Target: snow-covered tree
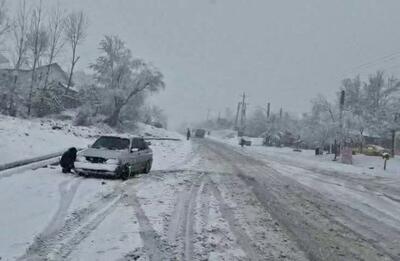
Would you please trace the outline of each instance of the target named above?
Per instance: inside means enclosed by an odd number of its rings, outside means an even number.
[[[141,111],[141,116],[142,120],[144,123],[153,125],[157,126],[161,126],[165,128],[167,127],[167,118],[163,110],[157,106],[153,105],[147,105],[143,107]]]
[[[131,51],[127,48],[122,40],[116,36],[106,36],[100,43],[100,48],[102,55],[98,57],[96,63],[90,66],[94,71],[97,82],[106,92],[112,106],[106,122],[111,126],[115,126],[119,123],[121,111],[130,105],[133,100],[148,92],[155,92],[165,87],[163,80],[163,75],[156,69],[141,60],[132,58]]]
[[[361,83],[359,76],[353,79],[347,79],[343,80],[342,84],[346,94],[344,110],[345,108],[345,128],[349,130],[352,133],[357,133],[360,145],[360,150],[362,150],[364,141],[363,137],[366,131],[367,131],[369,135],[386,136],[391,129],[394,128],[394,116],[400,110],[399,99],[400,82],[396,78],[392,77],[385,79],[383,71],[379,71],[374,74],[369,76],[368,82]]]
[[[250,136],[257,137],[266,132],[268,128],[267,117],[265,113],[261,108],[257,108],[250,116],[246,124],[247,128],[246,129],[246,134]]]

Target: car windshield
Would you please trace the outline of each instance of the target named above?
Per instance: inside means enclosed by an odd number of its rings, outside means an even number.
[[[92,146],[92,148],[100,149],[119,150],[124,150],[129,148],[130,141],[129,140],[129,139],[117,137],[100,137]]]

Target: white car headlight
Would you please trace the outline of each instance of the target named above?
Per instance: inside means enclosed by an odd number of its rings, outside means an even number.
[[[117,159],[108,159],[106,162],[106,164],[111,164],[115,165],[119,164],[119,160]]]
[[[76,161],[79,162],[87,162],[86,158],[82,156],[77,156]]]

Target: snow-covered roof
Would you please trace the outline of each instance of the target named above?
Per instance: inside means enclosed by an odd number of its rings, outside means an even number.
[[[42,72],[46,72],[48,67],[51,67],[51,71],[52,70],[58,71],[61,75],[63,81],[68,82],[68,78],[69,78],[66,72],[62,69],[58,63],[53,63],[51,64],[45,65],[37,67],[36,70],[37,73]],[[18,71],[22,73],[29,73],[33,70],[31,69],[19,69]],[[8,68],[4,69],[1,69],[1,71],[13,72],[16,70],[13,68]],[[1,63],[1,57],[2,55],[0,53],[0,65]],[[5,56],[4,59],[6,59]],[[8,64],[8,59],[7,62]],[[73,83],[72,84],[73,86]]]

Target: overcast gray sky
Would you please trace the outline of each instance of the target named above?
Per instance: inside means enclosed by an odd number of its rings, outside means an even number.
[[[70,9],[84,9],[89,16],[90,26],[87,40],[79,50],[81,57],[79,68],[86,68],[98,55],[97,44],[105,34],[119,35],[132,50],[134,55],[152,62],[164,73],[167,89],[152,99],[167,112],[173,126],[182,121],[192,121],[198,119],[205,119],[208,107],[216,115],[219,111],[223,113],[226,107],[234,109],[241,93],[245,91],[249,97],[250,108],[266,105],[267,101],[271,101],[274,110],[282,109],[293,112],[304,112],[310,108],[310,99],[319,93],[332,97],[343,77],[382,69],[400,75],[400,55],[382,59],[377,59],[400,51],[400,0],[340,0],[332,1],[310,0],[115,0],[59,0],[62,5]],[[350,70],[360,65],[371,61],[372,65]],[[44,0],[44,2],[54,4],[54,0]]]

